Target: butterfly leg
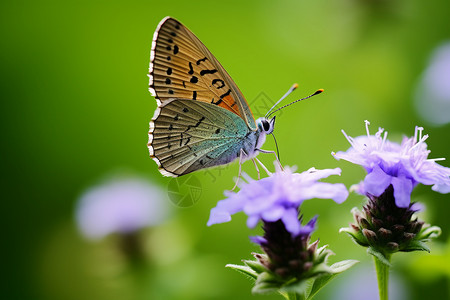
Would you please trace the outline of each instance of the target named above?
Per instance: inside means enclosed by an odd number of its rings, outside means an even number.
[[[255,157],[254,159],[256,160],[267,174],[269,176],[273,175],[272,174],[265,166],[260,160]],[[258,175],[258,179],[260,179],[259,177]],[[259,176],[259,171],[258,174]]]
[[[239,181],[241,177],[242,171],[242,166],[244,159],[245,156],[247,156],[247,154],[241,147],[240,151],[239,162],[239,169],[238,178],[237,178],[234,186],[231,191],[234,191],[237,186]]]
[[[257,172],[258,176],[258,180],[259,180],[261,179],[260,174],[259,168],[258,167],[256,163],[257,160],[261,165],[261,163],[255,156],[253,159],[252,157],[252,162],[253,162]]]
[[[256,148],[255,151],[258,151],[262,153],[268,154],[270,153],[274,154],[277,162],[278,163],[281,170],[284,170],[283,166],[281,164],[275,151],[270,151]]]

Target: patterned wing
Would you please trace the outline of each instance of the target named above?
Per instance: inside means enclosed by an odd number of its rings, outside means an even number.
[[[251,130],[256,131],[256,124],[247,102],[235,83],[217,60],[195,35],[174,18],[166,17],[160,23],[154,34],[151,53],[150,72],[150,91],[160,104],[173,99],[190,99],[213,104],[224,108],[242,118]]]
[[[219,106],[208,103],[197,101],[176,99],[171,101],[166,101],[156,110],[155,115],[150,124],[149,141],[150,156],[154,159],[163,175],[175,177],[201,169],[228,163],[236,159],[242,146],[250,142],[245,138],[249,132],[244,120],[235,114]]]

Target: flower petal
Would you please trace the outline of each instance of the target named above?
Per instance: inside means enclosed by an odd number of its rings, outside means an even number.
[[[443,194],[450,193],[450,185],[444,184],[436,184],[432,186],[432,190]]]
[[[368,193],[375,196],[380,196],[387,188],[391,183],[391,181],[392,177],[384,172],[377,164],[373,169],[365,178],[363,183],[367,193]]]
[[[283,206],[279,205],[271,208],[273,209],[264,211],[261,215],[261,218],[265,221],[270,222],[274,222],[280,219],[284,212],[285,212],[285,208]]]
[[[207,226],[210,226],[214,224],[229,222],[231,219],[231,214],[227,212],[216,207],[210,210],[210,217],[207,223]]]
[[[374,135],[370,135],[368,128],[368,123],[366,122],[367,135],[352,138],[342,131],[351,145],[351,147],[345,152],[332,153],[336,159],[344,159],[364,167],[368,173],[363,184],[359,184],[357,190],[360,193],[378,196],[391,184],[391,178],[400,178],[405,177],[411,179],[412,189],[418,183],[429,185],[433,185],[433,190],[443,193],[450,193],[450,169],[440,165],[436,162],[444,159],[427,159],[430,152],[427,148],[426,140],[429,135],[422,135],[423,128],[416,126],[414,136],[409,138],[405,136],[401,144],[392,142],[387,139],[387,133],[382,128]],[[403,206],[408,200],[403,196],[401,202]],[[409,189],[409,185],[404,187]]]
[[[281,219],[283,222],[287,231],[289,231],[293,236],[297,236],[300,232],[301,226],[300,222],[298,218],[298,210],[295,208],[291,208],[286,210]]]
[[[311,168],[311,169],[307,171],[300,174],[296,173],[294,178],[299,178],[305,180],[305,179],[309,181],[316,181],[320,179],[326,178],[332,175],[341,175],[341,170],[340,168],[328,169],[319,170],[314,168]]]
[[[392,180],[392,184],[394,189],[394,193],[395,203],[398,207],[405,208],[409,206],[410,202],[411,193],[413,188],[413,185],[411,180],[406,178],[407,177],[393,177]]]
[[[285,225],[288,231],[295,235],[299,234],[301,227],[301,223],[298,218],[298,209],[303,200],[314,198],[330,198],[339,203],[343,202],[348,196],[348,192],[343,184],[337,184],[317,182],[317,180],[333,175],[340,175],[341,170],[338,168],[333,169],[317,170],[313,168],[301,173],[293,173],[293,169],[287,167],[283,170],[280,170],[266,178],[259,180],[248,180],[240,185],[240,190],[236,193],[230,192],[226,193],[227,199],[218,202],[216,207],[211,210],[208,225],[230,221],[232,214],[242,211],[248,215],[247,226],[251,228],[255,227],[261,219],[266,222],[274,222],[281,220]]]
[[[249,238],[252,242],[257,244],[262,245],[267,243],[267,241],[264,237],[260,236],[250,236]]]
[[[345,185],[340,183],[336,184],[320,182],[316,182],[303,191],[304,200],[309,199],[315,198],[328,199],[333,199],[337,203],[341,203],[345,201],[348,197],[349,193]]]
[[[253,215],[249,216],[246,223],[248,228],[254,228],[258,223],[260,219],[258,215]]]
[[[315,230],[315,225],[318,217],[317,215],[311,219],[306,225],[301,227],[299,234],[305,235],[309,235],[310,234]]]

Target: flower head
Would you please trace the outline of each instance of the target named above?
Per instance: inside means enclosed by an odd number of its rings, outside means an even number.
[[[248,215],[247,224],[250,228],[255,227],[260,220],[267,222],[274,222],[281,220],[288,231],[294,236],[311,233],[314,228],[313,224],[302,226],[298,217],[298,208],[304,200],[315,198],[330,198],[339,203],[343,202],[348,196],[348,192],[343,184],[334,184],[317,181],[332,175],[340,175],[340,168],[333,169],[317,170],[313,168],[301,173],[294,173],[290,168],[286,168],[283,171],[279,170],[271,176],[257,181],[248,178],[248,183],[244,183],[240,185],[240,191],[236,193],[230,192],[226,193],[227,199],[218,202],[217,206],[211,210],[208,226],[213,224],[226,222],[231,220],[231,215],[238,212],[242,211]]]
[[[165,219],[168,213],[168,207],[165,194],[158,187],[151,185],[148,181],[141,178],[116,179],[108,181],[99,186],[93,187],[86,191],[81,197],[78,204],[76,215],[78,225],[82,233],[87,237],[93,239],[98,239],[114,232],[127,234],[147,226],[156,225]]]
[[[367,136],[361,136],[354,138],[350,137],[343,130],[342,132],[350,143],[351,147],[345,152],[332,153],[336,159],[343,159],[351,162],[363,166],[368,173],[364,180],[353,188],[358,192],[365,195],[379,196],[391,185],[393,186],[395,202],[398,207],[408,207],[410,203],[410,196],[413,188],[419,183],[427,185],[433,185],[432,189],[441,193],[450,193],[450,169],[437,164],[436,161],[444,159],[428,159],[429,151],[425,142],[429,135],[422,136],[423,127],[416,127],[414,136],[410,138],[404,138],[401,144],[390,142],[387,138],[387,133],[381,127],[375,135],[370,135],[368,127],[369,122],[365,120],[366,126]]]

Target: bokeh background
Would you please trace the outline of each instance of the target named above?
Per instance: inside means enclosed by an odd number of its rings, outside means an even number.
[[[342,167],[343,175],[330,181],[342,181],[349,187],[365,175],[360,167],[332,158],[331,151],[345,150],[350,146],[341,133],[341,128],[354,137],[365,133],[363,120],[370,120],[373,134],[379,126],[385,128],[392,140],[400,141],[403,134],[412,135],[415,125],[425,126],[432,158],[450,157],[450,69],[448,44],[450,40],[449,1],[445,0],[244,1],[44,1],[4,1],[0,4],[2,113],[2,244],[3,298],[43,300],[108,299],[282,299],[278,296],[252,296],[250,282],[234,271],[224,268],[225,264],[251,258],[250,252],[258,250],[247,238],[261,231],[246,229],[244,215],[236,215],[230,223],[206,227],[209,211],[223,196],[223,190],[232,188],[238,165],[194,173],[193,184],[174,182],[160,175],[146,148],[148,125],[157,104],[148,91],[148,66],[152,35],[159,21],[167,15],[178,18],[200,38],[233,77],[258,117],[296,81],[301,86],[289,99],[294,100],[324,87],[325,93],[283,111],[277,119],[276,132],[283,164],[297,166],[301,169]],[[431,245],[432,253],[397,254],[393,258],[391,290],[397,299],[449,299],[450,259],[450,197],[432,192],[428,186],[418,186],[412,196],[426,207],[420,218],[442,228],[443,235]],[[138,232],[90,238],[81,229],[78,216],[82,199],[91,190],[110,181],[112,177],[138,178],[156,189],[164,215],[157,210],[158,222],[150,222]],[[317,299],[376,299],[376,282],[371,257],[337,230],[352,221],[350,209],[363,203],[361,196],[352,194],[344,204],[338,205],[331,200],[309,201],[302,207],[306,219],[319,214],[318,229],[313,236],[336,252],[332,260],[359,259],[361,263],[337,278],[317,295]],[[194,205],[177,206],[167,197],[173,192],[193,193]],[[252,163],[245,163],[244,170],[255,177]],[[98,221],[109,211],[107,206],[99,209]],[[272,157],[261,155],[261,159],[270,167]],[[264,148],[275,149],[269,137]]]

